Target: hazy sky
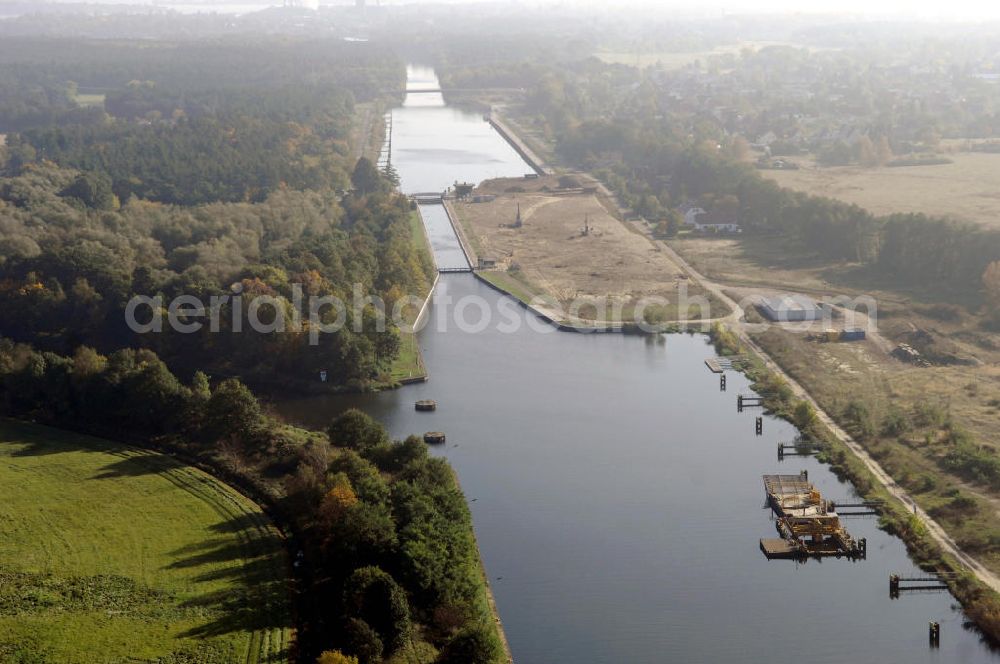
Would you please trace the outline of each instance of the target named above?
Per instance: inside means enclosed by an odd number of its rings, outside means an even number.
[[[528,5],[560,5],[570,7],[590,6],[606,9],[621,9],[638,8],[704,14],[777,12],[810,13],[851,13],[874,17],[904,16],[928,19],[1000,19],[1000,0],[985,2],[981,0],[512,0],[512,4],[517,3]],[[179,4],[281,5],[280,0],[89,0],[95,2],[172,5]],[[472,3],[498,0],[381,0],[383,4],[414,4],[424,2]],[[320,4],[352,5],[354,0],[320,0]],[[55,0],[65,2],[80,2],[85,0]],[[372,5],[376,0],[368,0]]]
[[[731,13],[754,13],[775,11],[801,13],[852,13],[870,16],[906,16],[924,18],[1000,19],[1000,1],[985,2],[981,0],[707,0],[703,2],[693,2],[689,0],[618,0],[611,2],[602,2],[598,0],[583,0],[583,4],[606,7],[640,7],[664,9],[674,7],[703,12],[712,8]],[[539,4],[581,4],[579,0],[569,3],[564,0],[534,0]]]

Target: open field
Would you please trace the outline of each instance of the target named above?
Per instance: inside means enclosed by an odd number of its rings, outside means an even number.
[[[761,170],[761,174],[788,188],[834,198],[859,205],[878,215],[901,212],[917,212],[938,216],[947,216],[962,220],[1000,227],[1000,192],[996,185],[1000,172],[1000,154],[964,152],[946,154],[955,163],[936,165],[896,167],[866,168],[858,166],[820,167],[810,160],[793,159],[802,166],[797,170]]]
[[[75,98],[76,103],[83,107],[98,107],[103,108],[106,100],[106,94],[77,94]]]
[[[594,54],[597,58],[609,64],[622,64],[644,68],[652,66],[661,66],[666,70],[680,69],[700,60],[703,64],[711,57],[727,55],[739,55],[743,49],[750,49],[757,50],[770,46],[787,46],[799,48],[807,48],[814,51],[820,49],[805,44],[771,41],[746,41],[698,51],[652,51],[624,52],[616,51],[598,52]]]
[[[5,487],[0,519],[0,661],[81,663],[155,660],[166,662],[287,662],[291,636],[284,550],[278,534],[256,505],[199,470],[178,463],[169,457],[44,427],[0,420],[0,486]]]
[[[795,290],[803,292],[829,292],[832,284],[823,276],[827,266],[806,260],[796,260],[795,252],[783,243],[775,243],[773,239],[756,237],[749,235],[738,238],[691,235],[682,235],[669,241],[670,246],[679,252],[698,271],[714,280],[729,286],[772,286],[780,284],[795,284]]]
[[[621,308],[621,316],[617,317],[609,304],[603,314],[585,305],[572,313],[578,318],[600,320],[632,320],[636,304],[644,297],[666,298],[671,304],[657,311],[668,320],[698,315],[698,310],[677,312],[678,286],[687,285],[687,276],[660,247],[613,216],[596,193],[583,189],[559,190],[559,178],[551,176],[535,180],[503,179],[484,182],[476,191],[476,195],[497,195],[491,202],[457,202],[453,207],[473,247],[478,254],[496,259],[506,289],[531,295],[542,293],[556,300],[566,309],[573,301],[612,302]],[[523,227],[514,228],[518,205],[521,212]],[[704,294],[692,284],[689,296]]]

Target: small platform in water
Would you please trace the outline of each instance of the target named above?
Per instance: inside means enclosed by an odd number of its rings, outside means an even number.
[[[442,432],[428,432],[424,434],[424,441],[429,444],[442,444],[446,442],[446,435]]]
[[[432,400],[419,400],[415,402],[415,410],[423,412],[434,411],[437,407],[436,401]]]
[[[739,371],[747,365],[747,360],[746,356],[740,355],[733,355],[729,356],[720,356],[706,359],[705,364],[712,373],[721,374],[727,371]]]
[[[762,538],[760,541],[760,547],[762,551],[768,559],[787,559],[800,557],[805,554],[796,546],[787,540],[774,538]]]

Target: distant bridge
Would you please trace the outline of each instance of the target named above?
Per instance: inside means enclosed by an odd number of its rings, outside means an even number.
[[[517,93],[525,91],[521,88],[450,88],[446,89],[440,88],[406,88],[406,94],[425,94],[436,93],[441,94],[445,92],[454,93]]]
[[[410,199],[415,201],[418,205],[435,204],[440,204],[443,202],[444,194],[443,192],[420,192],[416,193],[410,194]]]

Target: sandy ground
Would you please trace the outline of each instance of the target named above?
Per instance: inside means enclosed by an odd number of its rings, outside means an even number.
[[[760,170],[761,174],[788,188],[834,198],[859,205],[876,214],[904,212],[920,212],[1000,227],[1000,154],[974,153],[969,152],[943,155],[953,160],[953,164],[902,167],[864,168],[855,166],[823,168],[806,159],[794,158],[803,167],[798,170]]]
[[[662,248],[613,217],[594,193],[563,193],[558,191],[558,177],[545,177],[537,180],[509,179],[487,181],[476,190],[477,194],[497,194],[495,201],[482,203],[458,202],[454,206],[478,253],[498,259],[500,269],[522,275],[524,281],[565,303],[578,297],[613,297],[629,306],[644,296],[660,296],[676,302],[678,284],[687,282],[685,271],[676,264]],[[523,222],[523,228],[513,228],[519,205]],[[692,285],[691,292],[702,292]]]

